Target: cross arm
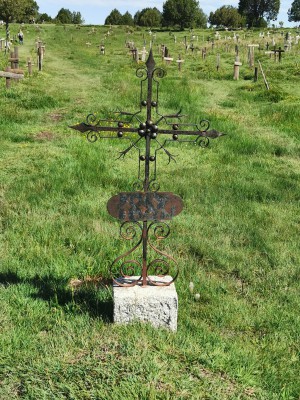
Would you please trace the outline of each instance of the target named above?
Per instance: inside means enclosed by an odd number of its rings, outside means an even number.
[[[159,130],[160,135],[161,134],[170,134],[175,135],[173,134],[180,136],[178,135],[195,136],[206,137],[214,139],[225,135],[225,134],[216,130],[212,130],[206,131],[207,130],[201,131],[189,131],[191,130],[183,131],[172,130],[164,129],[166,130],[163,129]]]
[[[134,128],[124,127],[125,126],[112,127],[96,125],[87,124],[83,122],[76,125],[70,126],[70,128],[71,128],[78,131],[82,133],[91,132],[91,131],[96,132],[120,132],[118,131],[126,132],[137,133],[138,129]]]

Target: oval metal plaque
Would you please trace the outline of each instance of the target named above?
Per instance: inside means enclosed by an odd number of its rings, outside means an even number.
[[[114,196],[108,201],[107,206],[108,211],[111,216],[122,221],[140,221],[157,220],[155,221],[169,220],[180,213],[183,208],[183,202],[180,197],[169,192],[123,192]]]

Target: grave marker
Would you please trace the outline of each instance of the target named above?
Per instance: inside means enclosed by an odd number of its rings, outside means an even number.
[[[149,53],[147,52],[145,47],[143,47],[143,49],[141,53],[140,52],[141,56],[141,61],[144,62],[146,61],[146,55]]]
[[[219,71],[220,65],[220,55],[218,52],[216,59],[216,65],[217,71]]]
[[[134,186],[139,191],[120,194],[111,198],[108,203],[108,210],[111,215],[123,221],[121,225],[121,234],[123,238],[130,240],[137,239],[137,242],[132,249],[116,258],[111,265],[110,271],[115,284],[121,286],[134,286],[140,284],[145,287],[150,283],[155,286],[169,286],[178,277],[178,266],[174,258],[158,249],[152,242],[151,237],[161,240],[167,238],[170,232],[170,228],[165,221],[180,213],[182,208],[182,202],[179,197],[171,193],[159,192],[159,184],[157,180],[157,171],[156,162],[160,151],[168,156],[169,162],[175,161],[175,157],[166,147],[169,142],[181,142],[198,144],[202,147],[207,147],[210,140],[224,135],[216,130],[209,130],[210,123],[206,120],[202,120],[199,124],[186,123],[182,124],[180,120],[183,116],[180,111],[170,115],[162,115],[157,112],[159,103],[158,92],[159,83],[157,79],[164,77],[164,70],[156,67],[151,49],[145,68],[138,68],[137,75],[141,79],[140,108],[138,112],[130,113],[121,111],[117,113],[120,117],[125,116],[130,119],[130,127],[126,121],[118,120],[113,122],[117,126],[108,126],[104,124],[112,121],[103,119],[97,119],[92,113],[87,116],[86,122],[70,127],[84,134],[90,142],[95,142],[100,138],[114,138],[129,141],[129,146],[121,152],[119,158],[124,157],[134,148],[138,153],[138,179]],[[140,245],[142,249],[142,259],[127,259]],[[149,249],[158,254],[159,258],[150,259]],[[116,132],[116,137],[102,135],[103,132]],[[173,275],[169,280],[165,281],[161,278],[166,275],[170,276],[173,269]],[[141,114],[144,107],[146,116],[144,123]],[[137,121],[138,127],[131,127],[132,121]],[[165,124],[167,128],[159,128],[161,121]],[[152,109],[156,110],[156,117],[152,115]],[[139,240],[137,237],[139,231]]]
[[[105,48],[104,44],[101,44],[100,47],[100,53],[101,55],[105,55]]]
[[[242,64],[239,60],[239,58],[237,55],[234,63],[234,80],[239,80],[239,69]]]
[[[171,57],[164,57],[164,61],[165,61],[167,65],[170,65],[173,60],[173,58]]]
[[[10,55],[10,59],[9,57],[8,61],[11,62],[11,68],[13,69],[17,69],[19,66],[19,60],[18,47],[14,47],[14,52],[11,52]]]
[[[6,87],[8,90],[11,86],[11,79],[23,79],[24,77],[23,71],[22,70],[18,70],[12,69],[9,67],[8,68],[7,66],[6,71],[0,71],[0,77],[2,77],[6,78]]]
[[[129,51],[133,54],[132,55],[133,60],[137,62],[138,60],[138,50],[135,48],[134,48]]]
[[[0,38],[0,51],[2,51],[4,49],[5,45],[5,39],[4,38]]]
[[[273,51],[275,60],[276,62],[277,55],[278,53],[278,59],[280,63],[281,61],[281,56],[282,58],[281,54],[286,51],[280,48],[282,47],[277,48],[279,49],[275,49],[275,47]]]
[[[255,47],[259,47],[259,45],[257,44],[249,44],[248,47],[248,58],[249,66],[252,67],[254,66],[254,49]]]
[[[181,59],[181,55],[179,54],[178,60],[176,61],[178,64],[178,70],[181,71],[181,64],[185,61]]]
[[[159,192],[156,163],[159,152],[165,152],[170,162],[176,158],[165,146],[170,142],[189,142],[206,148],[210,138],[216,138],[224,134],[213,130],[209,130],[209,122],[204,120],[197,124],[180,124],[181,111],[170,115],[161,115],[158,111],[158,78],[164,77],[164,70],[156,66],[151,49],[145,67],[137,69],[137,76],[142,79],[140,95],[140,109],[137,113],[119,112],[119,116],[130,116],[130,123],[135,119],[139,127],[128,127],[128,122],[118,120],[115,127],[103,125],[109,120],[97,120],[94,115],[88,115],[86,122],[70,127],[86,134],[89,141],[94,142],[99,138],[113,138],[109,136],[101,136],[101,132],[116,132],[117,138],[129,141],[129,146],[120,153],[120,157],[124,157],[133,149],[138,150],[138,180],[135,185],[136,192],[120,193],[109,200],[107,206],[109,214],[121,221],[120,233],[123,238],[134,242],[131,249],[114,260],[110,269],[113,281],[114,311],[114,322],[127,323],[136,320],[147,321],[156,327],[163,326],[173,331],[177,329],[178,300],[176,290],[173,283],[179,272],[177,263],[174,258],[157,248],[157,242],[167,238],[171,232],[167,222],[182,211],[183,205],[182,199],[178,196],[167,192]],[[143,108],[146,108],[146,117],[144,123],[141,114]],[[141,257],[133,254],[141,247]],[[160,128],[158,124],[163,121],[167,128]],[[156,110],[156,118],[152,114],[152,109]],[[172,137],[167,140],[164,135]],[[184,130],[191,126],[192,130]]]
[[[27,60],[28,73],[30,77],[32,74],[32,62],[30,57],[28,57]]]

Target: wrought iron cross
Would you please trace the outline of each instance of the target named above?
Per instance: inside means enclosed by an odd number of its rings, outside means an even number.
[[[170,232],[169,226],[165,221],[171,219],[182,211],[183,205],[181,198],[173,193],[159,192],[159,185],[156,179],[157,173],[156,164],[158,151],[163,151],[171,161],[175,161],[175,156],[166,148],[167,142],[186,142],[198,144],[202,147],[208,146],[210,138],[214,139],[224,134],[214,130],[209,130],[209,121],[203,119],[199,124],[179,123],[182,117],[181,110],[175,114],[163,115],[159,113],[158,89],[159,85],[158,78],[162,78],[165,73],[163,69],[156,67],[151,49],[146,64],[146,68],[138,68],[136,72],[137,77],[141,78],[140,99],[140,109],[134,113],[120,111],[116,112],[121,119],[111,121],[107,119],[97,119],[94,114],[89,114],[84,122],[70,127],[85,134],[89,142],[94,142],[101,138],[118,138],[130,141],[129,146],[121,152],[119,158],[124,157],[133,149],[138,150],[138,180],[134,185],[135,192],[124,192],[112,197],[108,202],[107,206],[109,214],[122,221],[120,229],[121,236],[125,239],[135,241],[135,245],[127,252],[116,258],[111,265],[111,272],[114,282],[121,286],[133,286],[141,282],[143,286],[150,284],[162,286],[171,284],[178,277],[178,265],[174,258],[158,249],[151,239],[161,240],[166,238]],[[142,255],[137,258],[128,258],[142,245]],[[101,136],[102,132],[115,132],[117,136]],[[135,127],[128,126],[128,119],[130,124],[135,120],[139,126]],[[150,251],[160,255],[151,259],[149,255]],[[146,120],[141,115],[144,107],[146,111]],[[152,116],[152,109],[156,110],[156,120]],[[159,279],[166,276],[171,276],[169,280]],[[164,124],[165,128],[158,127],[160,123]],[[147,83],[147,91],[144,90]],[[114,125],[108,127],[108,123]]]

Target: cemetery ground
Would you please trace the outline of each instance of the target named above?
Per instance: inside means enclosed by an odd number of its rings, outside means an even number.
[[[119,223],[108,215],[106,205],[109,198],[121,191],[130,191],[137,175],[137,157],[130,154],[123,160],[115,160],[125,146],[118,140],[99,140],[93,144],[68,127],[84,120],[91,111],[106,119],[115,110],[137,110],[140,80],[134,75],[137,66],[125,44],[125,39],[132,40],[141,50],[145,39],[147,51],[151,37],[147,31],[137,31],[129,35],[124,27],[116,28],[107,36],[108,27],[81,27],[41,25],[24,27],[24,45],[19,47],[20,68],[24,69],[26,76],[6,89],[4,77],[0,81],[0,399],[220,399],[300,400],[299,340],[300,328],[299,273],[300,269],[299,228],[300,127],[300,46],[296,44],[283,54],[280,63],[256,48],[255,56],[261,63],[270,87],[268,91],[260,74],[257,83],[253,81],[254,69],[248,66],[247,44],[261,42],[264,47],[267,40],[259,38],[259,32],[239,33],[240,80],[232,80],[236,44],[233,39],[207,40],[212,31],[195,32],[194,44],[198,49],[185,51],[184,38],[190,32],[176,32],[177,40],[167,32],[157,32],[153,47],[156,64],[166,69],[167,75],[160,82],[160,112],[173,113],[180,110],[196,123],[205,118],[211,122],[211,127],[227,134],[204,148],[181,143],[170,144],[168,148],[177,156],[175,164],[162,156],[158,160],[158,176],[161,189],[181,195],[184,202],[184,211],[170,222],[171,234],[164,246],[179,262],[180,272],[176,285],[179,298],[178,330],[176,334],[144,324],[116,325],[112,323],[112,295],[108,269],[111,261],[129,247],[119,236]],[[37,70],[35,41],[39,37],[46,46],[42,71]],[[161,43],[168,47],[174,62],[166,66],[158,53]],[[34,61],[32,77],[26,71],[27,56]],[[0,54],[1,71],[9,64],[3,50]],[[280,31],[271,32],[278,44],[282,39]],[[179,54],[184,61],[180,72],[176,62]],[[99,45],[104,40],[105,55],[100,54]],[[18,25],[11,25],[11,33],[18,33]],[[216,55],[220,53],[220,67],[216,69]],[[200,50],[205,47],[208,51],[204,59]],[[189,283],[194,282],[194,293],[189,290]]]

